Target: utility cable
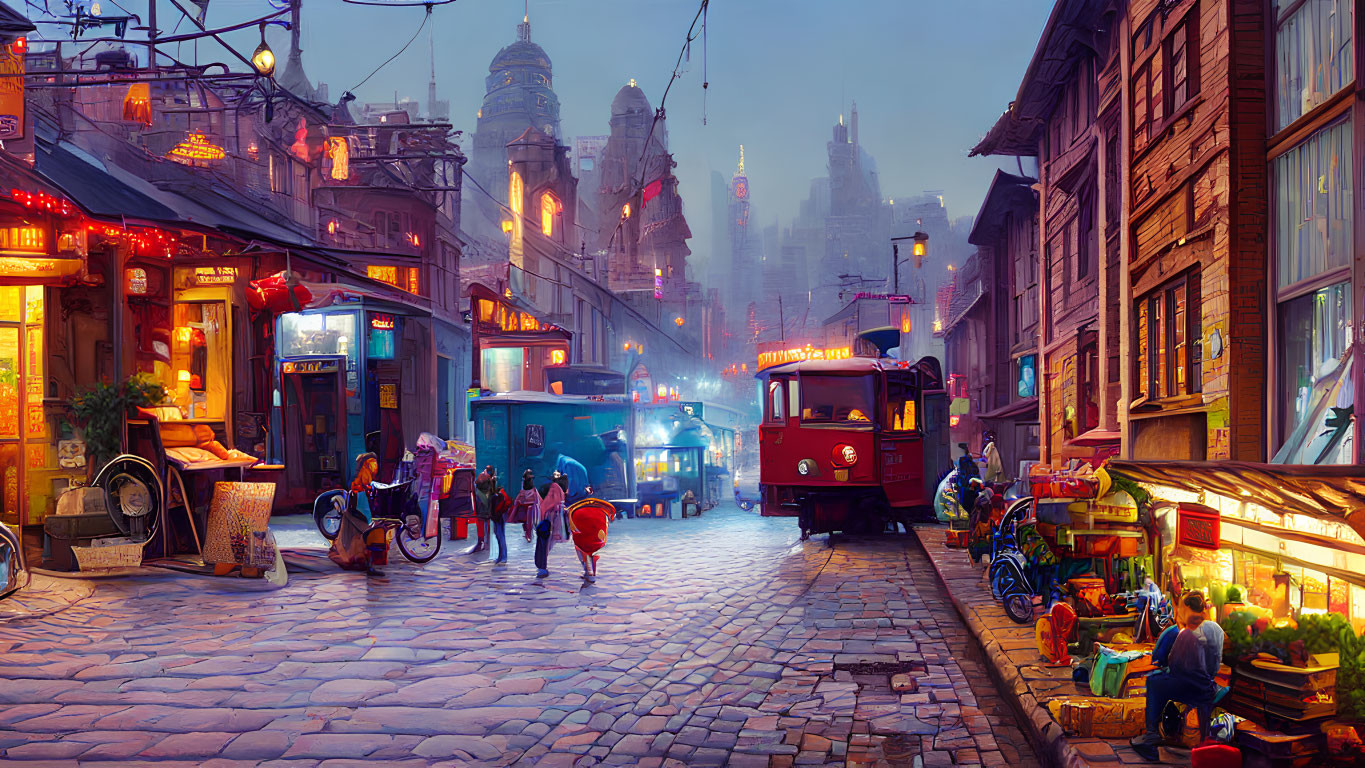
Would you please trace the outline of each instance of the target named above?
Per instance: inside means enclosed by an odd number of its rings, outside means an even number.
[[[432,5],[425,5],[425,12],[422,22],[409,40],[394,54],[387,59],[361,81],[347,91],[352,93],[366,83],[376,74],[395,59],[404,53],[417,38],[425,27],[432,14]]]

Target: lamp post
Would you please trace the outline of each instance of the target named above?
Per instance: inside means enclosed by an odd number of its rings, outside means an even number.
[[[929,235],[921,231],[917,231],[913,235],[891,238],[893,249],[893,283],[892,290],[893,294],[899,294],[899,265],[901,261],[899,257],[899,241],[913,240],[912,255],[917,270],[922,267],[923,259],[927,256]]]

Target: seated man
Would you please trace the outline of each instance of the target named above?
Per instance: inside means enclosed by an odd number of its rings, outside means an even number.
[[[1208,607],[1201,593],[1191,591],[1181,602],[1188,611],[1183,629],[1179,624],[1169,627],[1158,639],[1152,658],[1153,663],[1164,668],[1147,676],[1146,703],[1146,732],[1130,742],[1145,759],[1155,759],[1157,746],[1161,743],[1159,728],[1162,713],[1169,702],[1175,701],[1197,707],[1210,707],[1215,695],[1215,678],[1218,673],[1226,635],[1217,622],[1204,619]],[[1201,733],[1208,725],[1201,721]]]

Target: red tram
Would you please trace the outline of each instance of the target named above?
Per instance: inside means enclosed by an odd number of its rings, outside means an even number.
[[[852,357],[838,360],[809,360],[778,365],[759,371],[763,395],[763,420],[759,427],[763,516],[801,516],[803,528],[811,532],[882,532],[890,522],[904,522],[928,514],[939,479],[949,470],[947,401],[939,361],[929,356],[913,364],[886,358]]]

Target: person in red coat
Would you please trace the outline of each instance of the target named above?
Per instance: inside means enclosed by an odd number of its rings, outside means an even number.
[[[595,582],[598,552],[606,543],[609,524],[615,515],[614,505],[600,499],[588,498],[572,505],[569,510],[570,532],[576,551],[583,566],[584,572],[583,578],[589,582]]]

